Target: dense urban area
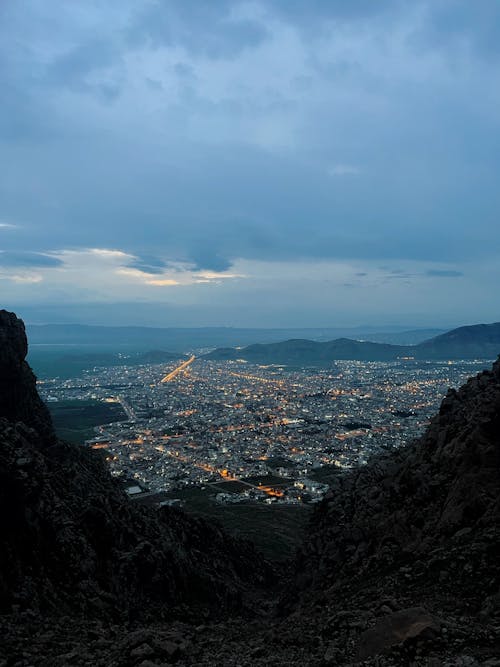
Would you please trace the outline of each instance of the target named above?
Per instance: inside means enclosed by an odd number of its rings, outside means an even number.
[[[51,407],[61,402],[90,401],[121,405],[120,420],[96,426],[94,437],[85,440],[87,446],[104,450],[113,475],[120,478],[129,495],[161,504],[177,504],[176,492],[191,487],[211,487],[219,504],[247,502],[294,504],[317,502],[326,490],[329,476],[339,469],[364,464],[372,453],[410,441],[421,432],[450,386],[455,387],[484,366],[481,361],[419,362],[405,359],[390,363],[380,362],[339,361],[327,369],[292,369],[281,366],[260,366],[238,361],[214,362],[192,356],[173,363],[92,369],[73,379],[62,380],[54,378],[40,382],[41,395]]]

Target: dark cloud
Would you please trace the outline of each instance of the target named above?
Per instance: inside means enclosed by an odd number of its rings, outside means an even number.
[[[404,9],[410,6],[409,0],[386,0],[382,2],[373,2],[373,0],[351,0],[347,3],[343,0],[310,0],[306,3],[301,0],[269,0],[265,5],[271,7],[279,16],[300,26],[307,24],[317,24],[322,22],[326,19],[338,21],[353,21],[373,19],[381,15],[386,16],[398,9]]]
[[[207,270],[220,272],[228,270],[231,266],[232,263],[230,258],[222,256],[218,253],[216,249],[208,246],[198,247],[192,250],[189,255],[189,260],[193,262],[195,269],[200,270]]]
[[[94,94],[105,101],[112,101],[120,94],[120,83],[114,79],[99,81],[94,78],[110,68],[114,67],[120,62],[121,54],[119,47],[111,39],[93,38],[81,43],[55,58],[47,67],[44,77],[44,84],[58,88],[67,88],[74,92]]]
[[[244,50],[258,46],[268,37],[267,28],[261,23],[253,20],[232,18],[230,13],[235,4],[225,0],[220,0],[216,3],[205,0],[194,2],[183,0],[172,0],[168,3],[156,2],[149,2],[135,14],[128,28],[128,40],[133,45],[149,45],[156,48],[162,46],[181,46],[194,55],[205,56],[215,59],[235,57]]]
[[[162,274],[169,266],[169,264],[161,259],[147,255],[145,256],[137,257],[126,265],[130,268],[133,268],[148,274]]]
[[[441,269],[443,270],[435,269],[431,269],[426,272],[426,275],[433,277],[463,277],[465,274],[461,271],[453,270],[449,270]]]
[[[168,261],[185,262],[200,270],[224,271],[239,259],[279,262],[354,260],[362,280],[367,265],[388,264],[382,280],[386,286],[425,275],[425,266],[443,266],[418,282],[448,287],[441,277],[458,278],[466,260],[493,265],[500,245],[498,172],[500,168],[500,127],[496,60],[500,37],[500,3],[459,0],[310,0],[269,0],[246,3],[230,0],[181,0],[82,4],[28,0],[24,3],[0,3],[0,147],[4,167],[0,181],[0,218],[21,226],[16,234],[2,235],[4,265],[56,266],[59,261],[42,254],[69,248],[115,248],[137,257],[129,267],[154,275],[173,268]],[[468,271],[460,285],[472,279]]]
[[[63,266],[64,262],[59,258],[35,252],[12,252],[0,251],[0,267],[44,268],[49,268]]]
[[[436,2],[427,2],[426,20],[421,29],[416,32],[416,37],[422,45],[440,49],[450,47],[456,51],[461,51],[465,48],[483,58],[496,60],[500,55],[500,4],[494,0],[488,0],[472,3],[467,0],[440,0]]]

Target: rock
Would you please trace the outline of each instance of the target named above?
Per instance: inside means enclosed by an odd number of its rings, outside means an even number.
[[[147,643],[143,643],[138,646],[130,651],[131,658],[136,659],[148,658],[154,655],[156,653],[151,646]]]
[[[0,418],[5,418],[12,422],[22,422],[38,432],[42,444],[51,444],[55,438],[49,412],[37,393],[35,376],[25,360],[28,349],[24,323],[13,314],[0,309]]]
[[[391,614],[393,611],[393,609],[387,605],[385,604],[380,607],[380,612],[384,614]]]
[[[339,664],[339,659],[340,651],[337,645],[333,642],[331,642],[328,647],[324,654],[323,659],[325,666],[335,666]]]
[[[169,662],[176,660],[180,656],[181,652],[181,646],[175,642],[168,640],[163,641],[158,641],[154,643],[156,647],[159,655],[166,658]]]
[[[360,661],[379,654],[396,645],[403,644],[406,640],[420,637],[425,633],[432,631],[437,633],[440,627],[425,609],[419,607],[404,609],[386,616],[379,620],[375,626],[365,631],[361,636],[359,643],[357,657]]]

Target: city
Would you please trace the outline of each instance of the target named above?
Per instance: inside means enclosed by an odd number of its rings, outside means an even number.
[[[123,420],[97,426],[94,437],[86,441],[87,446],[104,450],[113,475],[120,478],[130,496],[154,504],[180,504],[183,489],[207,487],[216,503],[229,504],[245,502],[294,505],[318,502],[327,489],[329,479],[343,469],[365,464],[372,454],[407,443],[420,434],[450,386],[455,387],[484,367],[481,361],[418,362],[403,359],[394,363],[339,361],[327,369],[293,369],[281,366],[260,366],[238,361],[213,362],[192,355],[189,359],[170,364],[96,368],[77,378],[67,380],[49,379],[38,385],[42,396],[51,406],[61,401],[89,400],[120,404],[124,411]]]

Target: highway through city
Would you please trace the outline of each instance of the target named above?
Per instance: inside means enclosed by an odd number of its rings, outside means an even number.
[[[171,381],[178,375],[182,372],[186,370],[191,363],[195,360],[195,356],[193,354],[189,359],[185,361],[172,371],[163,377],[160,383],[167,383]]]

